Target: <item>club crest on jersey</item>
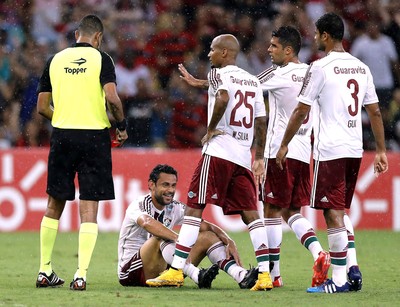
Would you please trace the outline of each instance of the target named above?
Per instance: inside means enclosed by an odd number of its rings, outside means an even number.
[[[192,191],[189,191],[188,193],[188,197],[192,199],[193,198],[197,196],[197,194]]]
[[[167,217],[165,217],[163,221],[164,226],[168,228],[170,227],[172,221],[171,218]]]

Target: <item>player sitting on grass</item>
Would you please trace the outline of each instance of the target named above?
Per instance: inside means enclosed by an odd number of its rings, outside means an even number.
[[[121,228],[118,246],[118,275],[120,284],[124,286],[146,286],[146,280],[157,277],[172,261],[178,236],[173,227],[182,223],[185,205],[174,199],[177,181],[177,171],[169,165],[157,165],[150,174],[148,184],[150,193],[137,199],[129,205]],[[184,274],[189,277],[201,288],[210,288],[212,282],[218,273],[219,268],[225,271],[239,284],[240,288],[249,288],[253,287],[258,277],[258,271],[255,267],[248,270],[241,267],[238,252],[234,241],[218,226],[203,220],[201,224],[201,232],[190,254],[191,263],[187,262],[183,270]],[[196,267],[206,255],[213,264],[209,269],[200,269]]]

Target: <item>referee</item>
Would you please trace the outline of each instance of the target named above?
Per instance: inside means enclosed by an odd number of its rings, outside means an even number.
[[[99,50],[102,40],[104,27],[101,20],[96,15],[87,15],[81,21],[75,33],[76,44],[59,52],[49,59],[43,72],[38,89],[37,109],[40,114],[51,121],[53,128],[48,163],[48,174],[47,183],[48,205],[40,226],[40,268],[35,287],[55,287],[64,285],[64,280],[58,277],[52,269],[52,253],[58,229],[59,221],[67,200],[75,200],[74,177],[78,173],[79,193],[79,210],[81,223],[79,233],[78,267],[70,286],[70,290],[86,290],[86,275],[98,235],[97,216],[99,200],[115,199],[112,173],[110,123],[106,112],[107,106],[117,123],[116,138],[121,146],[127,138],[126,127],[122,104],[116,90],[116,75],[113,61],[109,55]]]

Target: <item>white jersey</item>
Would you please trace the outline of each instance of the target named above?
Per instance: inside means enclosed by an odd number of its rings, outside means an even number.
[[[347,157],[352,158],[361,158],[363,153],[361,107],[378,101],[372,76],[368,66],[347,52],[330,52],[327,56],[312,63],[297,101],[311,106],[316,99],[313,124],[314,132],[314,159],[322,161],[332,160]]]
[[[151,236],[146,230],[137,224],[138,218],[143,215],[148,215],[154,218],[155,214],[158,216],[158,220],[164,224],[167,228],[171,229],[177,225],[181,225],[183,221],[185,205],[175,200],[170,204],[164,207],[164,210],[160,211],[155,207],[152,201],[151,195],[147,193],[147,195],[139,197],[128,206],[122,225],[120,232],[118,244],[118,275],[119,275],[122,267],[139,251],[142,246]]]
[[[207,143],[203,147],[203,153],[230,161],[246,168],[251,169],[251,148],[254,136],[254,126],[255,118],[259,117],[266,116],[265,106],[261,87],[258,79],[244,70],[236,66],[230,65],[219,69],[212,69],[208,76],[209,85],[208,94],[208,123],[210,122],[214,109],[216,93],[220,90],[226,90],[229,95],[229,101],[224,114],[217,125],[216,129],[224,132],[225,134],[214,137]]]
[[[283,66],[272,67],[264,71],[257,76],[260,81],[263,90],[268,91],[269,111],[269,119],[266,144],[264,154],[265,158],[275,158],[278,151],[291,115],[297,104],[296,98],[300,91],[303,83],[304,78],[308,68],[307,64],[300,64],[291,62]],[[287,157],[301,161],[306,163],[310,163],[311,153],[311,145],[312,119],[311,112],[297,132],[289,144]]]

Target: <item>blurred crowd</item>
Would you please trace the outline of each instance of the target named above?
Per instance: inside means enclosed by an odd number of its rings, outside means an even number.
[[[345,45],[347,50],[359,58],[370,67],[378,93],[386,131],[387,145],[390,150],[400,151],[400,1],[394,0],[237,0],[5,0],[0,2],[0,148],[20,146],[48,146],[51,132],[51,123],[36,114],[37,85],[45,63],[50,56],[74,43],[74,33],[78,22],[84,15],[95,13],[101,17],[105,26],[105,33],[102,49],[110,54],[116,63],[117,88],[124,105],[129,127],[127,147],[148,147],[189,148],[200,147],[200,140],[205,133],[207,117],[207,92],[189,87],[180,79],[177,65],[183,62],[190,73],[200,78],[205,78],[210,68],[207,56],[212,38],[219,34],[230,33],[239,38],[242,48],[237,65],[256,75],[272,65],[267,51],[272,31],[282,25],[293,25],[299,29],[303,37],[303,46],[300,53],[300,61],[308,63],[323,56],[314,44],[314,23],[324,12],[335,11],[344,17],[346,24]],[[364,116],[363,127],[366,151],[374,148],[368,117]]]

